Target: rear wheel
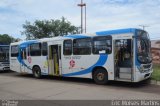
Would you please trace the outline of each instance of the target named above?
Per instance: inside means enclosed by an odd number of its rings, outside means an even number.
[[[33,68],[33,74],[35,78],[41,78],[41,71],[40,67],[36,66]]]
[[[102,85],[107,83],[108,81],[108,74],[106,70],[104,69],[97,69],[93,74],[93,78],[96,83]]]

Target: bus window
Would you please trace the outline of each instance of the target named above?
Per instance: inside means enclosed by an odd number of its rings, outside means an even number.
[[[1,46],[0,44],[0,62],[5,61],[9,61],[9,46]]]
[[[41,56],[41,43],[34,43],[36,44],[31,44],[30,47],[30,55],[33,56]]]
[[[73,42],[73,51],[74,55],[90,55],[91,53],[91,38],[87,38],[83,39],[75,39]]]
[[[98,37],[94,37],[93,40],[93,54],[99,54],[99,52],[104,50],[107,54],[111,54],[112,50],[112,38],[109,36],[102,36]]]
[[[66,55],[71,55],[72,53],[72,40],[64,40],[63,47],[63,54]]]
[[[18,57],[18,46],[16,44],[15,46],[11,46],[11,57]]]
[[[43,42],[42,45],[42,55],[45,56],[47,55],[47,49],[48,51],[47,46],[48,48],[47,42]]]

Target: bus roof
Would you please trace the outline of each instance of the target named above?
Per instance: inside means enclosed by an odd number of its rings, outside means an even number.
[[[137,30],[141,30],[142,29],[132,28],[125,28],[127,29],[122,29],[112,30],[104,31],[96,32],[96,35],[110,35],[117,34],[130,33],[134,33],[136,29]]]
[[[18,45],[21,44],[19,45],[23,44],[24,45],[35,42],[44,42],[56,40],[61,40],[70,39],[85,38],[93,36],[98,36],[109,35],[120,34],[129,33],[133,33],[137,30],[141,30],[142,29],[132,28],[127,28],[125,29],[121,29],[113,30],[109,30],[97,32],[93,34],[78,34],[68,35],[55,37],[49,38],[45,38],[34,40],[29,40],[17,42],[11,43],[11,45]]]

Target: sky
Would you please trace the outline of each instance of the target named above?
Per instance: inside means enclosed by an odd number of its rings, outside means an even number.
[[[83,2],[87,4],[87,33],[93,33],[99,31],[118,29],[127,28],[143,28],[139,25],[146,25],[145,30],[148,31],[151,39],[160,39],[160,0],[83,0]],[[79,1],[81,0],[0,0],[0,34],[8,34],[16,38],[18,38],[25,39],[25,35],[21,35],[21,32],[25,30],[23,29],[22,25],[26,22],[24,21],[28,21],[32,23],[36,20],[42,20],[59,19],[63,16],[74,25],[76,26],[80,26],[81,22],[80,9],[81,8],[76,5],[81,2]]]

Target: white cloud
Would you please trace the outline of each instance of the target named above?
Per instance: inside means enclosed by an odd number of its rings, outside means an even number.
[[[83,1],[87,3],[87,26],[88,32],[95,32],[101,30],[116,29],[130,27],[136,27],[141,28],[137,25],[145,24],[143,25],[150,25],[146,29],[150,34],[152,38],[158,37],[160,25],[160,0],[126,0],[85,0]],[[80,27],[80,8],[76,5],[81,2],[78,0],[26,0],[13,0],[1,0],[0,3],[0,29],[1,33],[7,33],[14,36],[18,37],[22,37],[20,31],[23,31],[22,24],[27,20],[33,22],[37,19],[57,19],[62,17],[63,16],[65,17],[75,25]]]

